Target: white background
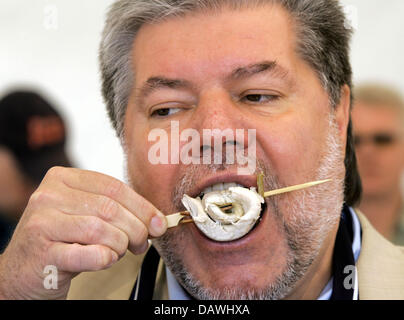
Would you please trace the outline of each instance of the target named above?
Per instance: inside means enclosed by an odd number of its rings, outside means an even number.
[[[0,97],[11,88],[18,86],[27,86],[36,88],[57,105],[67,120],[69,131],[68,147],[76,166],[109,174],[124,180],[122,150],[108,119],[101,96],[97,56],[97,51],[106,10],[113,0],[0,0]],[[354,23],[357,27],[352,44],[352,63],[356,82],[371,80],[384,81],[404,92],[404,25],[402,21],[404,14],[404,0],[343,0],[343,4],[353,6],[350,11],[353,15]]]

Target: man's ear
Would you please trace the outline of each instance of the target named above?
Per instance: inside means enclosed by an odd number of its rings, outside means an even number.
[[[340,101],[335,110],[336,124],[337,122],[340,137],[342,142],[346,143],[347,137],[347,130],[350,118],[351,104],[351,91],[348,85],[344,85],[341,89]]]

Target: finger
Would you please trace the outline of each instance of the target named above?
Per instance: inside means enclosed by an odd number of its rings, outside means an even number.
[[[123,256],[128,248],[129,241],[127,236],[124,232],[112,225],[95,216],[91,216],[69,215],[58,212],[56,210],[43,213],[40,221],[35,224],[42,224],[39,226],[39,230],[46,230],[47,236],[50,240],[58,242],[74,243],[94,245],[102,245],[107,247],[116,252],[119,256]],[[139,243],[139,247],[143,246],[143,243]]]
[[[118,254],[108,247],[101,245],[83,245],[75,243],[71,244],[57,242],[51,246],[49,250],[49,261],[56,266],[58,270],[74,273],[89,271],[96,271],[108,268],[118,260]]]
[[[65,186],[59,193],[64,195],[57,197],[50,197],[49,201],[51,206],[60,210],[66,214],[73,215],[96,216],[109,223],[126,233],[129,240],[129,250],[135,253],[144,243],[149,234],[153,237],[161,236],[151,226],[147,226],[138,218],[117,202],[105,196],[90,193],[69,188]]]
[[[61,168],[57,169],[54,169],[56,175],[60,174],[63,175],[63,180],[64,184],[71,188],[85,192],[101,195],[105,196],[114,200],[127,209],[138,218],[147,226],[149,226],[153,236],[161,236],[167,230],[167,222],[165,216],[147,200],[138,194],[128,186],[122,182],[112,177],[96,172],[70,168]],[[63,170],[69,170],[69,174],[63,174]]]
[[[153,237],[157,237],[161,235],[154,231],[151,226],[147,226],[133,214],[117,202],[105,196],[90,193],[78,190],[72,189],[64,185],[53,183],[51,191],[49,185],[38,190],[31,196],[31,203],[43,212],[44,205],[46,202],[46,207],[55,209],[69,215],[95,216],[114,226],[125,233],[129,240],[129,249],[134,253],[138,252],[139,248],[143,248],[144,242],[149,233]]]

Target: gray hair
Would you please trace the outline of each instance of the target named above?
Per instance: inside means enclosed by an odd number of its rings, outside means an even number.
[[[337,0],[117,0],[109,10],[100,48],[100,63],[102,78],[102,91],[107,107],[109,116],[118,135],[122,140],[124,119],[129,96],[135,81],[131,64],[131,55],[135,36],[143,24],[159,22],[166,18],[183,16],[191,12],[212,10],[217,11],[226,8],[235,10],[255,6],[262,6],[266,4],[275,4],[280,5],[288,11],[296,23],[297,52],[316,72],[321,83],[329,95],[331,106],[335,106],[339,103],[342,86],[347,85],[352,88],[352,72],[349,57],[349,44],[351,36],[351,31],[347,26],[347,22],[341,6]],[[356,160],[351,141],[351,124],[348,129],[347,154],[345,161],[347,172],[347,180],[346,184],[353,196],[347,195],[347,204],[353,204],[360,194],[360,188],[359,175],[352,171],[356,170]]]

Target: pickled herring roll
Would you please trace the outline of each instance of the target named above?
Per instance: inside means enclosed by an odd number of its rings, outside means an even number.
[[[202,197],[192,198],[187,195],[183,195],[182,202],[185,207],[190,213],[197,227],[209,238],[216,241],[230,241],[238,239],[242,237],[252,230],[257,221],[260,217],[261,211],[261,206],[264,202],[264,198],[257,193],[255,188],[246,188],[236,186],[225,190],[209,192]]]

